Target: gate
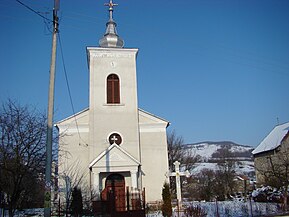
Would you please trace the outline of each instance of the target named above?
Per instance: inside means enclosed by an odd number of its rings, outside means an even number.
[[[93,201],[93,211],[95,216],[99,216],[122,217],[134,217],[136,216],[141,217],[145,217],[145,189],[142,191],[138,189],[130,189],[127,187],[125,192],[124,197],[118,192],[111,189],[109,190],[104,190],[101,195],[101,200],[97,201]]]

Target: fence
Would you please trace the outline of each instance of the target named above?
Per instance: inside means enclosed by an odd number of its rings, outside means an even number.
[[[248,200],[246,202],[242,201],[228,201],[206,202],[184,202],[182,208],[178,211],[177,206],[174,206],[173,211],[173,217],[192,217],[190,216],[207,217],[251,217],[270,216],[281,215],[286,213],[282,208],[282,204],[278,203],[268,203],[256,202]],[[159,209],[158,211],[154,211],[147,213],[146,217],[163,217],[162,213]],[[206,214],[202,215],[199,211],[200,214],[198,215],[195,213],[189,213],[189,207],[200,208]],[[196,208],[194,211],[199,212]]]
[[[245,202],[241,201],[227,201],[205,202],[190,202],[184,203],[184,208],[180,216],[193,216],[186,212],[186,207],[198,207],[202,209],[205,213],[207,214],[203,216],[230,217],[248,217],[269,216],[275,214],[281,214],[285,212],[282,209],[282,204],[274,203],[266,203],[256,202],[249,200]],[[174,216],[178,216],[178,212],[174,212]]]
[[[145,189],[143,189],[143,191],[136,189],[132,189],[130,190],[127,186],[126,192],[123,198],[117,198],[114,191],[109,191],[105,201],[102,199],[97,201],[93,201],[93,211],[94,215],[98,216],[105,215],[109,215],[112,217],[118,217],[127,216],[125,217],[133,216],[144,217],[145,215]]]

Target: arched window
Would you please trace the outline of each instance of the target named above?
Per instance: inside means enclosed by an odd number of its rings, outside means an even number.
[[[116,104],[120,103],[120,92],[119,77],[115,74],[110,74],[107,78],[107,103],[110,104]]]

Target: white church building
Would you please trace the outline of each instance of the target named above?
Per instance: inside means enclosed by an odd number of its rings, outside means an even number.
[[[60,135],[59,144],[59,184],[61,189],[65,188],[67,184],[64,177],[72,173],[71,170],[77,170],[78,177],[83,175],[83,182],[96,194],[96,198],[100,198],[113,179],[119,181],[121,190],[126,188],[141,189],[146,188],[146,202],[162,200],[162,187],[167,178],[165,174],[168,172],[168,159],[166,129],[170,123],[166,120],[138,108],[137,81],[136,61],[138,49],[134,48],[124,48],[124,42],[118,35],[116,31],[116,24],[113,18],[114,5],[111,0],[108,5],[110,18],[106,24],[106,31],[104,35],[99,41],[99,46],[93,47],[87,47],[87,57],[89,69],[89,108],[56,123]]]

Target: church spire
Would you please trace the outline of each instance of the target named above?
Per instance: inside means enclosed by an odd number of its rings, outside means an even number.
[[[110,0],[110,2],[104,5],[109,7],[108,12],[109,10],[109,19],[107,23],[106,24],[106,31],[104,35],[99,41],[99,43],[100,47],[113,48],[122,48],[124,45],[124,40],[120,38],[117,34],[116,27],[117,25],[113,19],[113,14],[114,6],[115,6],[119,5],[112,2],[114,1]]]

